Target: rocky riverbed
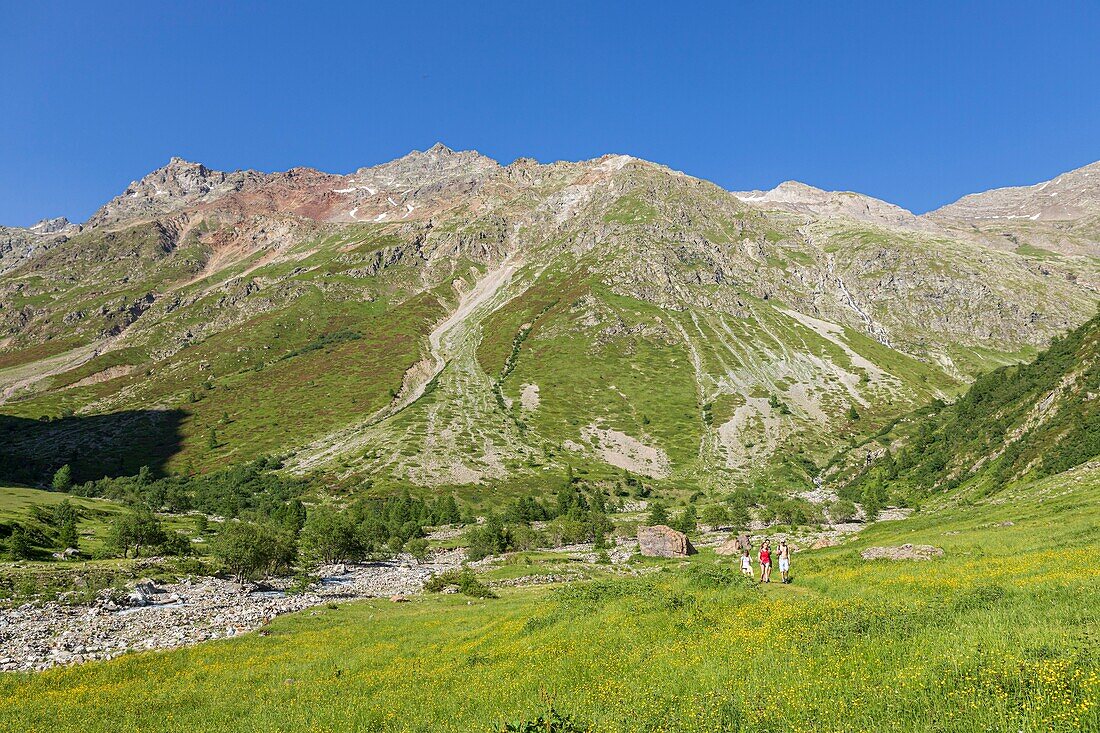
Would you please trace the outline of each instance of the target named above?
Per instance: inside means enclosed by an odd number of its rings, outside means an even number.
[[[109,659],[131,650],[163,649],[190,645],[209,640],[232,637],[261,627],[277,616],[334,602],[375,597],[399,597],[421,591],[431,575],[460,566],[464,553],[456,551],[434,556],[430,562],[419,563],[409,557],[383,562],[323,567],[319,571],[319,580],[300,593],[288,593],[292,579],[276,579],[260,587],[212,577],[185,578],[174,583],[160,584],[145,580],[135,583],[129,592],[121,595],[109,588],[88,605],[73,605],[50,602],[0,610],[0,671],[33,671],[82,661]]]
[[[461,567],[466,555],[462,549],[435,554],[428,562],[419,562],[406,554],[389,561],[321,567],[316,581],[301,592],[291,592],[291,578],[272,579],[259,586],[213,577],[183,578],[173,583],[157,583],[147,580],[132,583],[126,594],[107,588],[92,603],[76,605],[53,601],[0,609],[0,671],[33,671],[91,660],[111,659],[128,651],[181,647],[209,640],[231,637],[260,628],[277,616],[339,601],[383,597],[401,597],[420,592],[431,575]],[[765,537],[788,539],[795,550],[838,544],[863,529],[862,523],[850,523],[803,534],[751,532],[751,542],[756,548]],[[490,586],[510,587],[574,581],[586,575],[581,571],[566,570],[493,582]],[[607,566],[625,568],[639,547],[634,539],[619,538],[606,555]],[[554,548],[564,559],[591,565],[602,559],[591,543]],[[700,547],[719,547],[732,539],[725,531],[701,531],[693,541]],[[485,569],[507,560],[501,556],[468,563],[472,568]],[[893,510],[881,519],[901,519],[906,510]]]

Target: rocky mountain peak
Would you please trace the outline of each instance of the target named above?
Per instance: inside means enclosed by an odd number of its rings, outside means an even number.
[[[28,228],[33,232],[39,234],[51,234],[58,233],[75,226],[64,216],[53,218],[45,218]]]
[[[1062,174],[1050,180],[1026,186],[1008,187],[968,195],[951,204],[926,214],[927,218],[961,221],[1001,220],[1060,221],[1073,220],[1100,212],[1100,161]]]
[[[203,164],[186,160],[179,157],[172,157],[168,164],[151,172],[138,181],[134,181],[117,197],[106,204],[89,219],[89,225],[99,225],[126,219],[140,219],[167,213],[213,199],[263,181],[266,176],[255,171],[236,171],[229,173],[210,169]]]
[[[384,188],[401,187],[415,188],[456,178],[479,178],[501,167],[497,162],[475,151],[455,151],[439,142],[423,152],[415,150],[396,160],[377,166],[359,169],[354,176],[361,181],[372,182]]]
[[[810,215],[816,218],[837,217],[866,222],[923,228],[919,219],[902,207],[862,194],[850,191],[827,191],[798,181],[790,180],[781,183],[771,190],[765,191],[757,190],[732,193],[741,201],[754,207],[777,209]]]

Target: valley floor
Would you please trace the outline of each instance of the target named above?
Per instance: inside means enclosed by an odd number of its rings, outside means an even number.
[[[1100,466],[1092,464],[1037,483],[920,512],[904,521],[876,524],[851,542],[796,555],[793,586],[742,584],[732,561],[705,551],[688,561],[652,561],[653,573],[551,587],[502,590],[499,600],[475,600],[456,595],[423,595],[401,604],[375,600],[328,606],[277,619],[259,634],[168,652],[131,654],[108,662],[0,677],[0,729],[26,731],[356,730],[361,731],[486,731],[546,714],[548,705],[577,722],[575,731],[1043,731],[1100,730],[1100,562]],[[859,550],[907,543],[942,547],[944,558],[922,562],[864,561]]]

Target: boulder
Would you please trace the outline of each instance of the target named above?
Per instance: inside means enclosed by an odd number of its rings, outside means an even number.
[[[894,547],[871,547],[861,551],[860,555],[863,560],[876,560],[880,559],[897,560],[930,560],[944,556],[943,548],[927,545],[913,545],[908,543],[903,545]]]
[[[742,551],[747,549],[751,550],[751,542],[748,535],[743,534],[734,539],[730,539],[715,548],[716,554],[729,556],[740,555]]]
[[[726,541],[719,545],[714,550],[716,554],[730,556],[735,555],[739,555],[741,551],[740,545],[736,539],[732,539]]]
[[[137,582],[132,590],[127,597],[128,606],[146,606],[157,602],[156,596],[164,591],[158,588],[151,579],[144,579]]]
[[[664,525],[642,526],[638,528],[638,541],[641,554],[648,557],[684,557],[696,553],[687,536],[683,533]]]

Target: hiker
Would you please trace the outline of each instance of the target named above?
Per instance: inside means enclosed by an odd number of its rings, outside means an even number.
[[[742,550],[742,555],[740,563],[742,573],[755,580],[755,576],[750,557],[749,551],[747,548]]]
[[[790,550],[786,540],[784,539],[780,541],[778,552],[778,561],[782,579],[782,584],[786,584],[790,583],[789,573],[790,567]]]
[[[761,567],[761,583],[770,583],[771,561],[770,540],[765,540],[762,545],[759,555],[759,560]]]

